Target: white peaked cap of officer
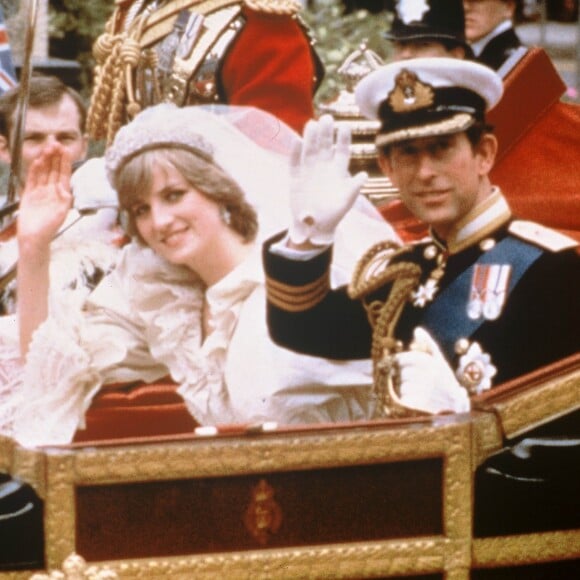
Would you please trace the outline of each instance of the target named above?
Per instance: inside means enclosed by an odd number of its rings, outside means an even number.
[[[485,113],[500,100],[503,90],[502,80],[496,72],[484,65],[467,60],[439,57],[430,57],[398,61],[386,65],[372,72],[361,80],[355,90],[356,102],[362,114],[368,118],[381,120],[381,125],[376,138],[377,146],[383,146],[408,139],[461,132],[478,121],[485,122]]]

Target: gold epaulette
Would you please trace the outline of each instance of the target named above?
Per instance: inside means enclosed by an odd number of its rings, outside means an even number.
[[[508,231],[515,236],[551,252],[557,252],[568,249],[578,247],[579,243],[574,239],[553,229],[531,221],[515,220],[509,226]]]
[[[301,4],[298,0],[244,0],[244,5],[257,12],[262,12],[270,14],[283,15],[293,15],[299,13],[302,7]]]
[[[180,11],[191,9],[197,14],[208,16],[213,13],[216,13],[231,6],[241,5],[240,0],[175,0],[162,6],[148,16],[144,22],[136,21],[135,26],[140,28],[139,44],[143,47],[149,47],[168,35],[171,31]]]
[[[398,244],[392,241],[384,241],[373,245],[359,260],[348,288],[349,296],[354,299],[359,299],[381,287],[387,282],[387,278],[386,270],[393,257],[401,253],[409,251],[410,247],[402,247]]]

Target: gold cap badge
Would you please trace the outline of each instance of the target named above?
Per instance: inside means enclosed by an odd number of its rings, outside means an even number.
[[[402,69],[395,78],[395,86],[388,96],[388,102],[393,112],[398,113],[403,113],[412,111],[430,106],[434,100],[434,92],[431,86],[420,81],[416,74],[406,69]]]

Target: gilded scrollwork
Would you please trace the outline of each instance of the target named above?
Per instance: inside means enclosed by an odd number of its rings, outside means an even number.
[[[10,472],[24,481],[30,484],[35,490],[39,497],[43,498],[45,493],[44,462],[45,458],[41,451],[37,450],[23,448],[16,445],[14,447],[12,464]]]
[[[485,412],[483,413],[472,413],[473,419],[472,423],[473,429],[473,434],[472,463],[474,470],[479,465],[493,453],[501,449],[503,442],[503,435],[499,419],[494,412]]]
[[[12,466],[12,461],[14,450],[15,445],[13,440],[9,438],[4,436],[0,436],[0,469],[6,472],[10,470]]]
[[[411,573],[430,573],[444,570],[461,571],[462,575],[452,576],[458,580],[468,580],[467,560],[461,559],[463,566],[455,568],[447,565],[451,561],[449,554],[458,550],[457,544],[440,538],[423,538],[404,541],[397,541],[331,545],[320,547],[296,548],[178,558],[139,560],[105,563],[122,578],[154,578],[169,577],[173,579],[240,578],[255,580],[269,580],[273,578],[354,578],[407,575]],[[461,545],[462,552],[468,553],[468,547]]]
[[[462,429],[455,430],[452,435],[453,439],[449,443],[448,451],[445,455],[446,467],[444,474],[443,504],[445,528],[447,537],[458,539],[467,538],[471,535],[472,508],[471,503],[471,460],[470,456],[471,434],[470,423],[465,423]]]
[[[65,559],[69,555],[75,551],[75,527],[76,523],[75,510],[75,485],[73,468],[74,462],[74,457],[66,453],[57,453],[47,455],[46,469],[47,473],[46,492],[44,509],[46,556],[46,563],[49,568],[57,568]]]
[[[217,554],[186,557],[109,562],[119,577],[148,578],[159,576],[178,578],[229,576],[255,578],[325,576],[332,570],[334,577],[372,576],[378,574],[406,574],[410,572],[460,571],[469,569],[470,555],[471,498],[471,471],[470,462],[471,426],[468,419],[447,416],[419,421],[385,422],[351,428],[271,434],[249,437],[203,439],[133,446],[116,446],[46,449],[47,490],[46,506],[47,565],[54,567],[73,551],[75,542],[74,487],[81,485],[104,485],[116,483],[258,474],[265,474],[263,488],[268,490],[267,473],[330,467],[363,465],[441,457],[443,469],[444,534],[433,538],[412,538],[407,541],[391,540],[303,548],[269,549],[229,554]],[[261,523],[268,523],[265,537],[274,532],[283,514],[278,514],[272,493],[266,493],[253,515],[265,513],[269,517],[259,521],[253,529],[262,532]],[[261,497],[258,489],[254,499]]]
[[[84,559],[79,554],[71,553],[64,561],[62,565],[62,569],[54,570],[47,573],[36,573],[31,576],[29,580],[118,580],[118,575],[111,569],[105,566],[88,565]]]
[[[285,434],[257,437],[218,438],[142,446],[94,447],[74,452],[74,467],[76,480],[93,483],[151,481],[184,477],[215,477],[223,475],[259,473],[273,471],[365,464],[385,461],[408,460],[451,453],[462,453],[462,447],[453,444],[453,432],[468,427],[448,417],[436,426],[430,420],[399,425],[395,428],[377,426],[305,433],[301,435]]]

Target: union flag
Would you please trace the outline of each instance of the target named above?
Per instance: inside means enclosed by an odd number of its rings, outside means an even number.
[[[0,94],[17,85],[18,83],[12,57],[12,53],[9,41],[7,30],[5,25],[4,14],[0,5]]]

